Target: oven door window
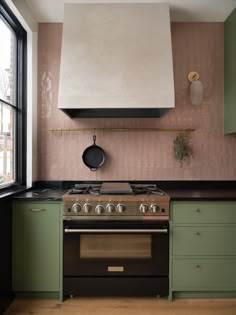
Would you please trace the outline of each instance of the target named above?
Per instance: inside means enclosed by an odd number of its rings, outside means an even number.
[[[143,258],[145,259],[152,258],[152,238],[151,234],[101,234],[80,234],[80,258],[90,259],[109,258],[126,258],[130,259]]]

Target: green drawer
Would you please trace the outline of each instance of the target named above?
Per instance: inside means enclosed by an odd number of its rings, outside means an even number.
[[[212,255],[236,255],[236,242],[232,240],[236,240],[236,226],[187,226],[182,227],[174,226],[172,231],[173,243],[173,255]]]
[[[212,290],[229,290],[236,289],[236,274],[235,269],[236,263],[236,259],[212,259],[207,260],[201,259],[191,259],[187,260],[179,259],[173,259],[172,289],[175,290],[209,291]]]
[[[185,223],[236,223],[236,202],[232,201],[232,202],[211,201],[207,202],[173,202],[172,207],[171,218],[174,224]]]
[[[60,203],[59,202],[55,202],[49,201],[51,202],[37,201],[33,202],[32,200],[31,202],[25,201],[15,201],[14,204],[17,209],[17,211],[19,210],[23,210],[31,212],[43,212],[51,210],[58,210],[58,213],[60,213],[59,211],[59,207]]]

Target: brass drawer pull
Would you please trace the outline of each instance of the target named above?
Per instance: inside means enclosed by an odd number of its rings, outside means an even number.
[[[200,209],[198,208],[194,210],[196,213],[200,213]]]
[[[195,269],[199,269],[200,267],[199,263],[198,265],[197,263],[194,267]]]
[[[196,231],[194,234],[197,236],[201,235],[200,234],[200,232]]]
[[[124,267],[122,266],[108,266],[108,272],[124,272]]]

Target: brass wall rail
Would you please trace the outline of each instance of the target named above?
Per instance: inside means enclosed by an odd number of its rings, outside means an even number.
[[[195,129],[189,128],[50,128],[49,131],[52,132],[84,132],[91,131],[95,132],[100,131],[111,131],[126,132],[130,132],[151,131],[171,132],[191,132],[195,131]]]

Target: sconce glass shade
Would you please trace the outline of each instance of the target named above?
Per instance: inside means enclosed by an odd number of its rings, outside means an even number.
[[[203,95],[203,85],[201,81],[199,80],[193,80],[190,85],[190,96],[191,104],[194,105],[200,105],[202,103]]]

